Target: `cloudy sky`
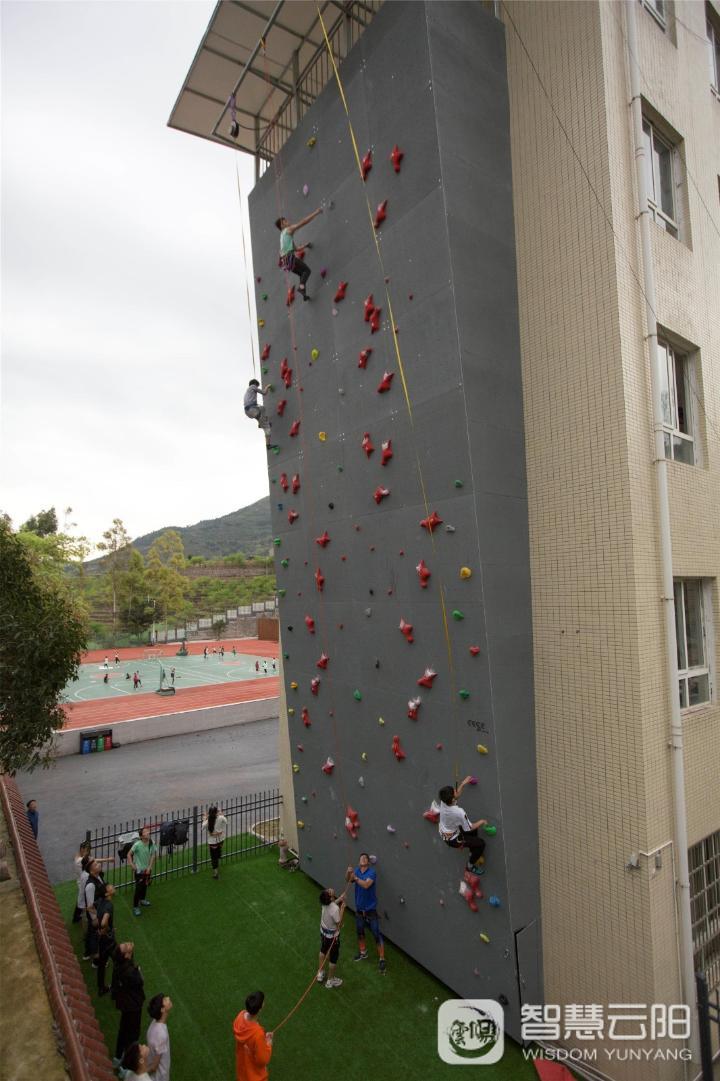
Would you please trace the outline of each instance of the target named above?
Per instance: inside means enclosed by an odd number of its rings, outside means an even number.
[[[167,119],[213,9],[211,2],[37,2],[2,0],[2,378],[0,507],[18,524],[41,508],[72,506],[76,531],[95,541],[117,516],[132,535],[223,515],[268,493],[263,438],[242,413],[242,394],[253,373],[246,296],[246,272],[242,258],[241,212],[236,183],[236,156],[245,197],[253,184],[252,158],[166,128]]]

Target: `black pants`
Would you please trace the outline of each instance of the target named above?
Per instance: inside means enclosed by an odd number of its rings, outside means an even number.
[[[468,862],[476,863],[483,854],[485,849],[485,840],[479,837],[477,829],[470,831],[460,830],[460,837],[452,841],[446,842],[449,846],[457,848],[464,847],[468,849],[470,853]]]
[[[85,910],[80,908],[76,904],[74,911],[72,920],[73,924],[82,922],[82,917]]]
[[[98,992],[104,991],[106,987],[105,980],[105,973],[107,964],[111,957],[116,945],[114,935],[109,936],[103,934],[100,938],[98,957],[97,980]]]
[[[292,253],[286,259],[284,265],[285,269],[299,276],[300,280],[300,285],[304,288],[311,274],[311,270],[296,254]]]
[[[139,1042],[142,1019],[142,1009],[128,1011],[122,1011],[120,1017],[120,1024],[116,1044],[115,1057],[121,1059],[126,1049],[135,1042]]]
[[[133,900],[133,907],[137,908],[140,901],[145,899],[148,886],[148,878],[144,872],[135,872],[135,888]]]
[[[209,845],[212,869],[216,871],[219,867],[222,853],[222,842],[215,845]]]

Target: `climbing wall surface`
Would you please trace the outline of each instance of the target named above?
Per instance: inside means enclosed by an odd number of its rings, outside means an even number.
[[[542,1002],[538,928],[539,910],[528,534],[504,30],[478,4],[394,3],[384,6],[339,71],[366,176],[361,178],[338,85],[330,82],[249,197],[260,334],[275,450],[268,455],[296,810],[303,867],[320,883],[340,887],[345,867],[364,850],[377,857],[379,909],[386,935],[462,996],[506,998],[508,1031],[519,1034],[520,984],[526,1001]],[[465,854],[447,847],[425,814],[440,787],[470,774],[478,779],[459,799],[472,819],[489,819],[484,876],[464,882]],[[320,205],[325,213],[296,235],[296,244],[311,240],[309,302],[287,292],[299,279],[278,269],[278,215],[297,221]]]

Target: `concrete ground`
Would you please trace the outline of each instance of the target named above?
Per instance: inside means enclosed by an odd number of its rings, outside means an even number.
[[[52,884],[73,878],[73,858],[86,831],[136,818],[150,817],[210,800],[263,791],[279,785],[278,718],[242,725],[132,744],[102,754],[69,756],[58,759],[50,770],[18,775],[16,779],[24,800],[37,799],[40,818],[38,841]]]

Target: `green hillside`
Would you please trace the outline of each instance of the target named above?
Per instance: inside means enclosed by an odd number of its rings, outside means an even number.
[[[168,529],[173,529],[182,537],[186,556],[220,557],[241,551],[248,555],[262,554],[267,555],[272,546],[272,540],[269,496],[253,504],[218,518],[199,522],[189,526],[170,525],[132,540],[133,546],[145,556],[153,542]]]

